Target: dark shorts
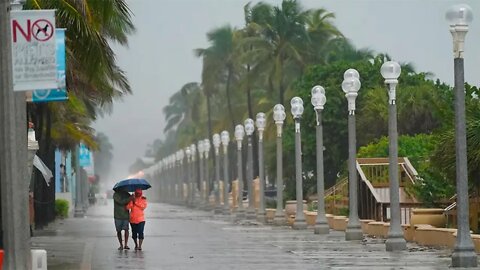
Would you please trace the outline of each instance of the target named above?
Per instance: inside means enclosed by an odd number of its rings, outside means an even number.
[[[129,220],[115,219],[114,218],[115,228],[116,226],[116,231],[119,232],[123,230],[128,231],[129,229]]]
[[[137,224],[131,223],[132,231],[132,238],[135,239],[144,239],[144,233],[145,221],[144,221]]]

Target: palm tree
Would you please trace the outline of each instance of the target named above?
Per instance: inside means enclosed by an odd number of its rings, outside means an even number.
[[[192,122],[192,118],[195,115],[192,115],[193,103],[200,93],[201,90],[199,84],[195,82],[191,82],[184,85],[180,90],[170,97],[169,104],[164,107],[163,111],[165,115],[165,119],[167,123],[163,131],[166,132],[180,125],[185,122]]]
[[[50,169],[54,167],[54,151],[56,147],[71,149],[81,140],[91,147],[95,149],[94,133],[90,126],[91,122],[97,117],[98,113],[108,112],[114,99],[119,98],[132,91],[123,71],[116,64],[115,55],[108,42],[112,42],[127,45],[127,36],[135,30],[131,20],[131,14],[125,0],[106,0],[102,1],[92,0],[28,0],[25,9],[56,9],[56,25],[66,29],[67,88],[69,92],[69,101],[61,103],[41,104],[28,104],[28,112],[29,120],[35,124],[36,133],[40,148],[38,154]],[[54,203],[44,205],[36,205],[36,225],[42,226],[54,219]],[[45,187],[44,181],[37,176],[35,183],[35,197],[42,201],[54,201],[54,189]]]
[[[236,118],[233,112],[232,97],[231,88],[233,80],[236,75],[237,63],[237,54],[235,53],[236,41],[238,37],[238,33],[239,32],[227,25],[213,30],[207,33],[207,38],[211,45],[205,49],[196,49],[195,52],[198,57],[203,57],[204,60],[203,73],[210,73],[214,80],[210,83],[216,86],[210,86],[213,87],[219,87],[224,86],[227,99],[227,106],[232,125],[232,129],[234,129],[236,122]]]

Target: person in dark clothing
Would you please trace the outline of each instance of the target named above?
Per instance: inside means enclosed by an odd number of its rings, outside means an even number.
[[[117,233],[117,236],[120,246],[118,249],[119,250],[127,249],[125,250],[131,249],[127,246],[129,234],[129,218],[130,220],[129,212],[125,206],[130,202],[131,198],[130,194],[126,191],[122,190],[116,190],[113,196],[114,204],[114,220]],[[124,230],[124,244],[123,246],[121,231]]]

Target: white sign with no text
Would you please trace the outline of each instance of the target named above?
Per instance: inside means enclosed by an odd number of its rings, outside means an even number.
[[[23,91],[41,89],[54,89],[58,88],[56,58],[55,19],[55,10],[26,10],[22,11],[11,11],[12,61],[14,91]]]

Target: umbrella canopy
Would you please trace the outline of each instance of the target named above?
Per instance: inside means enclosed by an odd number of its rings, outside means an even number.
[[[120,181],[114,185],[113,190],[115,190],[115,191],[120,189],[125,190],[129,192],[133,192],[137,189],[140,189],[145,190],[150,188],[152,186],[144,179],[127,179]]]

